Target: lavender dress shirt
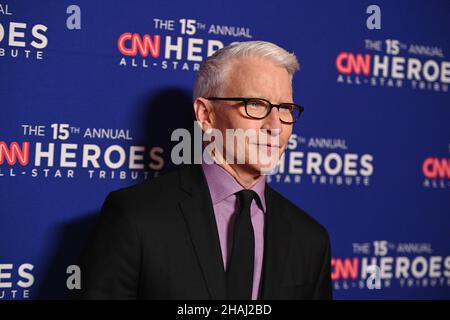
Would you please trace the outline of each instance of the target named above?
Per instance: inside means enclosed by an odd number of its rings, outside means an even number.
[[[239,212],[239,206],[238,199],[235,193],[244,189],[231,175],[220,166],[216,164],[204,164],[202,166],[207,182],[212,200],[219,237],[223,261],[226,270],[232,247],[234,218],[236,213]],[[263,260],[264,242],[264,226],[266,207],[264,191],[265,189],[265,180],[262,176],[260,180],[250,189],[256,192],[259,197],[259,201],[253,201],[251,205],[251,219],[254,231],[255,246],[254,267],[253,277],[252,300],[258,299],[260,292],[261,277]]]

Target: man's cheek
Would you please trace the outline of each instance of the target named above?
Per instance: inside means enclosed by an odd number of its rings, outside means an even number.
[[[284,136],[282,136],[278,139],[280,139],[279,144],[282,149],[284,150],[282,150],[283,152],[286,147],[288,142],[288,137]]]

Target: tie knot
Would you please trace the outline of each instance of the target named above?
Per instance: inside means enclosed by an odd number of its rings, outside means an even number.
[[[246,208],[250,208],[252,200],[256,198],[257,196],[256,192],[252,190],[248,189],[244,189],[236,193],[237,197],[238,196],[240,203],[241,209]]]

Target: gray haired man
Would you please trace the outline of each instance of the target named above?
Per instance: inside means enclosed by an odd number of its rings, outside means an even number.
[[[198,122],[205,134],[214,132],[224,140],[212,148],[210,143],[205,145],[212,162],[185,166],[174,172],[131,187],[111,192],[104,203],[95,236],[83,258],[82,268],[83,276],[80,297],[90,299],[220,299],[244,300],[254,299],[328,299],[332,297],[330,271],[330,243],[327,231],[310,216],[265,183],[264,174],[271,170],[284,152],[294,124],[298,120],[304,108],[293,102],[292,79],[299,66],[296,57],[273,43],[257,41],[232,44],[221,49],[207,59],[200,69],[194,92],[194,111]],[[273,161],[259,161],[261,154]],[[240,131],[245,135],[233,134]]]

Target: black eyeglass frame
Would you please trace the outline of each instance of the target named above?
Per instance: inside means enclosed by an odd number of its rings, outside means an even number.
[[[244,102],[245,110],[246,113],[250,118],[260,120],[266,118],[271,112],[274,107],[279,110],[280,108],[291,109],[284,106],[292,106],[299,110],[298,116],[291,122],[285,121],[280,119],[281,122],[288,124],[292,124],[298,121],[304,109],[301,105],[290,103],[273,104],[269,100],[262,98],[235,97],[208,97],[207,100],[216,101],[237,101]],[[257,117],[253,116],[248,113],[247,108],[248,102],[254,100],[261,100],[267,103],[270,107],[267,112],[263,117]]]

